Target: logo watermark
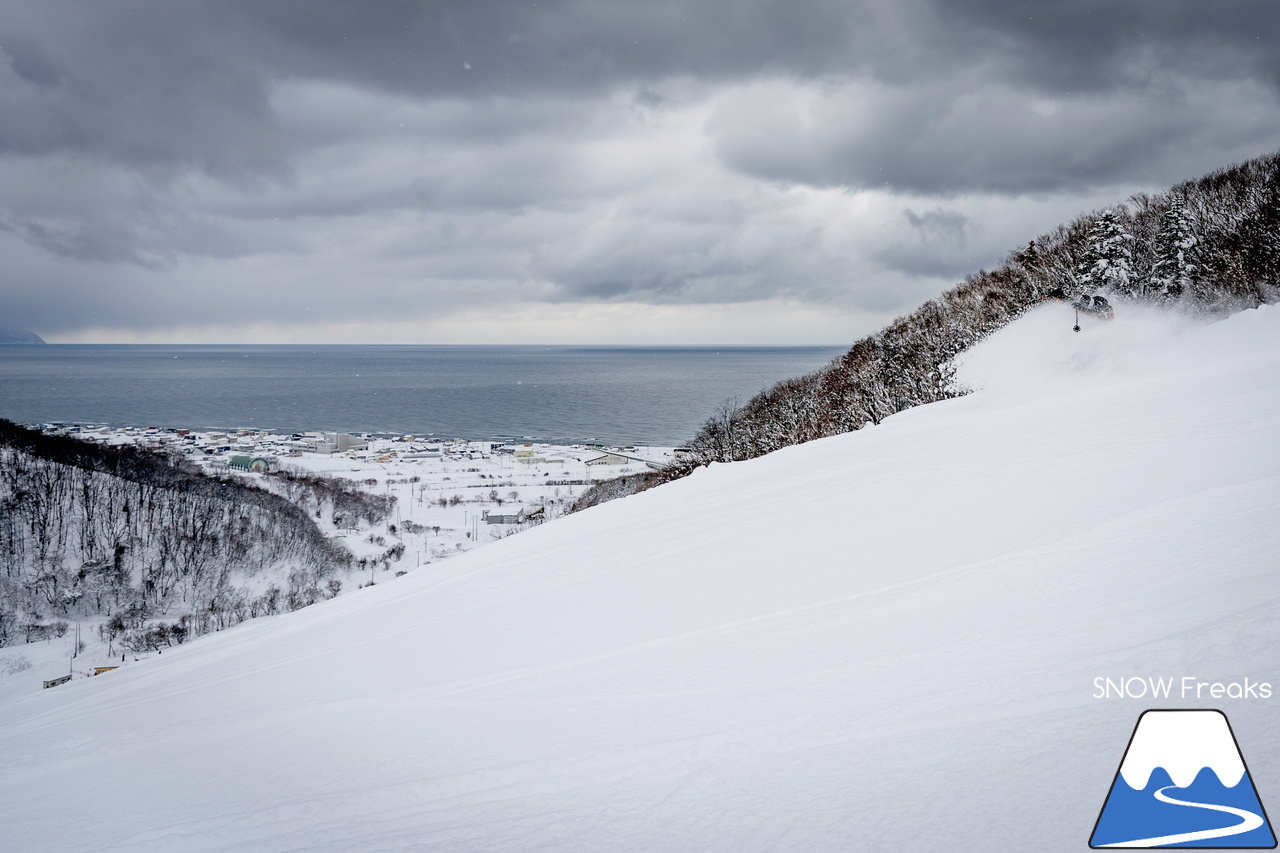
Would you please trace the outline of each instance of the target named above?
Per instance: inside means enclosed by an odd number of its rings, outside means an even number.
[[[1186,847],[1244,849],[1271,849],[1278,844],[1226,715],[1218,710],[1150,710],[1141,713],[1088,842],[1091,848],[1137,848]]]

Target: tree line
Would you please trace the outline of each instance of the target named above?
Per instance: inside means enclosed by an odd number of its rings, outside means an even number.
[[[1079,216],[1008,254],[996,269],[980,271],[881,330],[856,342],[849,351],[818,371],[777,383],[743,403],[725,401],[705,422],[674,463],[659,471],[602,482],[584,494],[573,508],[580,509],[682,477],[704,464],[750,459],[790,445],[856,430],[912,407],[965,393],[955,382],[952,359],[1048,297],[1073,300],[1087,294],[1104,294],[1128,300],[1179,305],[1191,310],[1220,315],[1275,301],[1280,290],[1280,154],[1272,154],[1221,170],[1156,195],[1138,194],[1116,207]]]
[[[390,500],[373,496],[363,504],[340,486],[314,482],[292,486],[310,493],[309,511],[286,497],[231,478],[205,475],[185,460],[130,446],[105,446],[62,435],[51,435],[0,419],[0,645],[36,640],[65,630],[68,618],[107,615],[103,638],[143,646],[154,640],[155,619],[174,617],[162,630],[165,643],[225,627],[253,616],[299,607],[336,594],[336,575],[350,566],[351,554],[323,534],[313,519],[326,510],[336,517],[382,518],[390,510]]]

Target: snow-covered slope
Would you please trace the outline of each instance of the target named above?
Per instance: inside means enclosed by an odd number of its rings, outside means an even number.
[[[728,466],[713,466],[677,483],[575,515],[386,585],[199,640],[144,664],[0,705],[0,849],[32,851],[395,850],[470,851],[1083,850],[1138,714],[1147,707],[1221,707],[1229,716],[1263,801],[1280,801],[1280,699],[1093,699],[1097,676],[1192,676],[1204,682],[1280,681],[1280,522],[1280,308],[1267,306],[1206,327],[1131,312],[1073,335],[1069,310],[1055,304],[1029,315],[970,354],[961,375],[981,392],[903,413],[876,427]]]

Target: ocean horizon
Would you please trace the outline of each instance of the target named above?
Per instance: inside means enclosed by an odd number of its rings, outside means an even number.
[[[21,423],[71,423],[208,430],[247,428],[286,433],[314,430],[380,434],[415,434],[467,439],[516,438],[555,442],[675,446],[688,440],[725,399],[745,400],[777,381],[817,370],[845,351],[848,346],[628,346],[360,345],[172,345],[52,344],[0,347],[0,417]]]

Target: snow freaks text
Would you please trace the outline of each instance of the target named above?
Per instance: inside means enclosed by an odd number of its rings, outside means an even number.
[[[1221,699],[1271,699],[1273,692],[1270,682],[1256,681],[1248,677],[1231,682],[1206,681],[1193,676],[1169,677],[1133,676],[1116,678],[1099,676],[1093,679],[1093,699],[1127,699],[1178,698],[1190,700]]]

